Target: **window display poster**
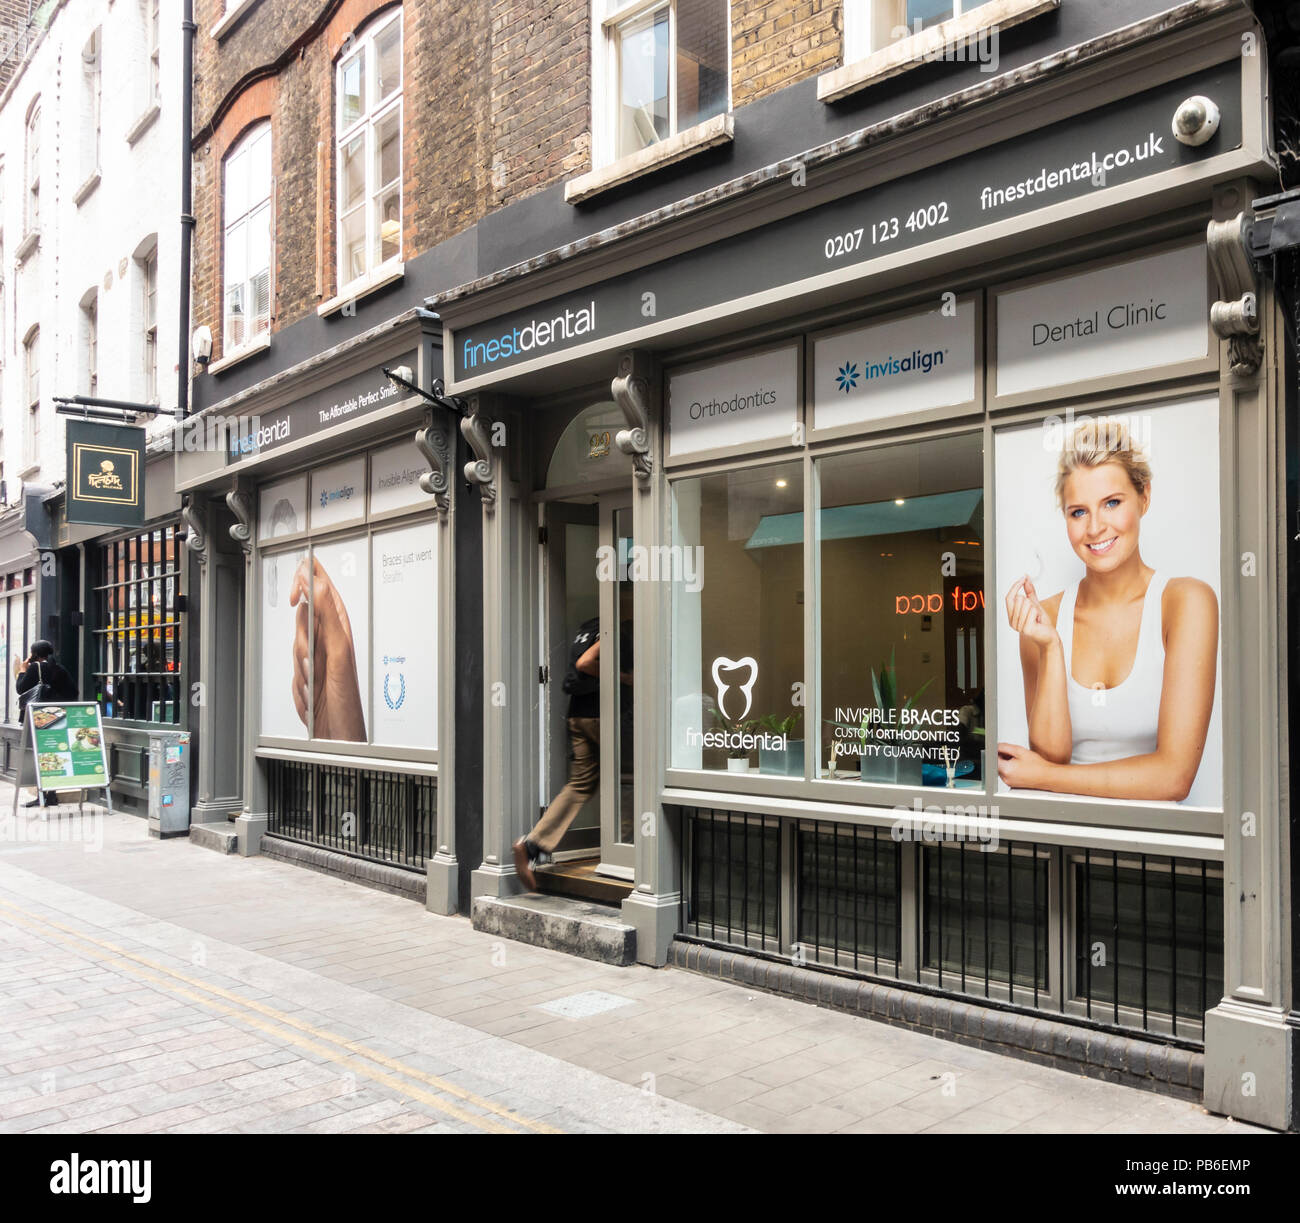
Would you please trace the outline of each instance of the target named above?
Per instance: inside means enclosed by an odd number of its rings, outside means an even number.
[[[261,669],[261,734],[272,737],[305,738],[307,734],[306,719],[296,709],[295,693],[297,686],[293,653],[297,613],[289,598],[297,574],[304,565],[307,555],[305,548],[271,555],[263,555],[261,559],[262,662]]]
[[[959,302],[950,314],[941,307],[818,339],[814,346],[814,427],[821,428],[875,421],[912,412],[972,402],[976,394],[976,313],[973,301]]]
[[[1108,416],[1063,415],[998,433],[995,440],[997,584],[998,718],[1000,792],[1038,791],[1119,803],[1172,803],[1214,809],[1222,805],[1220,630],[1220,523],[1217,401],[1211,398],[1128,410]]]
[[[79,789],[106,786],[108,782],[105,751],[99,708],[95,702],[54,704],[33,702],[29,707],[33,750],[37,770],[38,786],[41,790]]]
[[[366,458],[362,455],[315,470],[311,478],[311,506],[310,523],[313,531],[324,530],[360,521],[365,518],[366,492]]]
[[[430,474],[429,465],[413,441],[404,440],[391,446],[372,451],[370,457],[370,513],[372,517],[383,513],[427,506],[432,503],[432,497],[423,491],[419,482],[422,476]]]
[[[307,483],[304,475],[262,487],[259,492],[258,541],[265,542],[280,536],[298,533],[307,529]]]
[[[311,704],[311,730],[313,739],[359,742],[367,742],[367,718],[363,694],[368,693],[369,585],[370,574],[369,543],[364,536],[313,547],[311,557],[297,569],[289,595],[294,614],[289,671],[293,679],[294,711],[306,726],[308,699]],[[310,691],[305,676],[311,675]]]
[[[431,749],[437,747],[437,672],[435,614],[437,594],[437,531],[427,523],[374,534],[372,545],[374,617],[372,641],[374,653],[372,707],[374,713],[373,742],[387,745]]]

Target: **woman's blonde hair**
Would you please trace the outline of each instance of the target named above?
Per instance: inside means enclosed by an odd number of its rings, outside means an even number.
[[[1092,468],[1112,462],[1122,467],[1139,495],[1143,494],[1150,485],[1152,474],[1144,449],[1133,438],[1123,420],[1111,416],[1087,420],[1076,426],[1063,447],[1058,465],[1055,496],[1062,509],[1065,483],[1071,473],[1081,468]]]

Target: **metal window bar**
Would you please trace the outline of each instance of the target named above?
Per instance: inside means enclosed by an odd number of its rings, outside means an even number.
[[[269,833],[323,846],[354,856],[418,870],[428,862],[436,824],[436,779],[413,774],[344,768],[303,761],[268,760]]]

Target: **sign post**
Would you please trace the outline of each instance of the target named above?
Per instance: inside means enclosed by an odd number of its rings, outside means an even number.
[[[29,732],[36,769],[36,785],[39,797],[49,790],[57,791],[72,789],[80,790],[79,809],[83,806],[85,790],[103,788],[107,809],[112,813],[110,782],[99,707],[96,702],[30,703],[24,712],[24,728],[15,778],[21,779],[23,755],[27,749]],[[16,819],[21,783],[15,782],[13,814]]]

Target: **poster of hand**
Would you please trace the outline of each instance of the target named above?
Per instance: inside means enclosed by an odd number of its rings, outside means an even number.
[[[360,742],[366,742],[367,736],[357,668],[356,646],[344,596],[322,563],[320,549],[309,561],[305,556],[295,571],[288,602],[295,611],[291,689],[295,709],[304,726],[309,727],[308,706],[313,710],[310,728],[313,738]]]

